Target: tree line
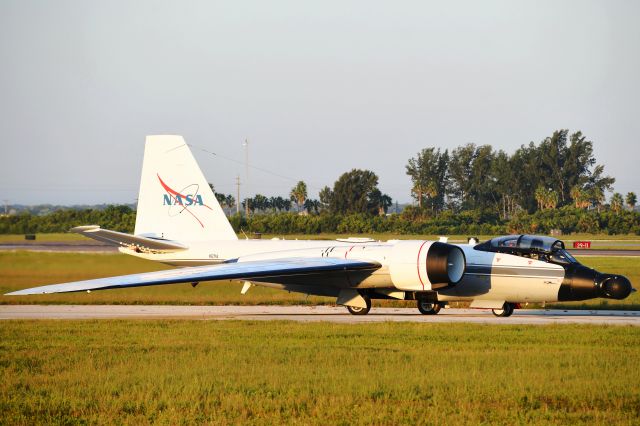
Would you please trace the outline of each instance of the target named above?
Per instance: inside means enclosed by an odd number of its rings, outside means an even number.
[[[241,202],[242,210],[254,213],[276,213],[293,211],[306,214],[318,214],[322,213],[341,214],[352,214],[385,215],[392,204],[392,198],[388,195],[382,193],[378,187],[379,178],[374,172],[367,170],[354,169],[344,173],[337,179],[332,188],[325,186],[319,193],[319,199],[308,198],[307,184],[303,181],[299,181],[291,190],[288,199],[280,196],[267,196],[260,194],[245,199]],[[235,206],[235,198],[230,195],[216,193],[216,197],[223,208],[231,212]],[[213,185],[209,185],[214,189]]]
[[[640,213],[625,209],[618,211],[609,208],[587,210],[568,205],[561,208],[541,210],[531,214],[521,211],[508,220],[502,220],[496,214],[474,210],[455,212],[448,210],[434,216],[424,216],[416,209],[405,209],[402,213],[383,216],[359,213],[343,214],[310,214],[302,215],[296,212],[251,215],[233,214],[229,219],[236,232],[273,234],[362,233],[382,233],[442,235],[455,234],[478,235],[493,235],[511,233],[548,233],[556,229],[566,234],[575,233],[640,234]],[[0,217],[0,234],[67,232],[73,226],[96,224],[108,229],[131,233],[134,229],[136,212],[128,206],[111,206],[103,210],[90,209],[82,210],[58,210],[50,214],[39,216],[24,213]]]
[[[425,148],[409,161],[406,170],[412,181],[412,195],[417,201],[418,208],[437,213],[447,210],[457,211],[476,210],[497,212],[503,220],[510,218],[519,211],[533,213],[540,210],[553,209],[573,204],[576,208],[601,208],[605,202],[605,193],[611,190],[616,179],[604,174],[604,166],[597,163],[593,153],[593,144],[580,131],[570,134],[567,129],[557,131],[537,144],[523,145],[510,155],[502,150],[495,150],[489,145],[469,144],[455,148],[451,152],[433,148]],[[636,202],[634,193],[628,193],[627,198],[628,204],[634,208]],[[622,207],[622,194],[614,194],[615,207]]]
[[[332,187],[326,186],[320,190],[318,199],[309,199],[306,183],[298,181],[287,197],[257,194],[240,202],[243,210],[248,210],[250,215],[232,214],[237,202],[233,196],[214,192],[218,201],[229,215],[235,230],[280,234],[329,232],[336,233],[386,232],[419,234],[458,233],[497,234],[511,232],[548,232],[556,228],[564,232],[640,233],[640,214],[634,211],[637,200],[636,193],[614,193],[607,205],[604,193],[612,190],[615,179],[605,174],[603,165],[598,164],[593,153],[593,144],[578,131],[570,134],[568,130],[558,130],[538,144],[523,145],[512,154],[484,145],[466,144],[450,151],[432,147],[425,148],[408,160],[405,171],[412,181],[411,192],[416,204],[406,207],[400,214],[386,215],[393,200],[378,188],[379,178],[373,171],[354,169],[339,176]],[[47,232],[63,232],[76,225],[92,224],[131,233],[135,222],[135,211],[127,206],[112,206],[105,209],[59,210],[47,215],[35,216],[25,213],[0,217],[0,233]]]
[[[612,190],[615,179],[605,174],[603,165],[597,164],[593,151],[593,143],[579,131],[571,134],[565,129],[556,131],[538,144],[532,142],[517,149],[512,155],[487,145],[466,144],[450,151],[432,147],[425,148],[408,160],[405,171],[412,181],[411,194],[416,203],[414,207],[420,216],[434,216],[446,211],[459,212],[477,210],[483,213],[495,213],[503,220],[508,220],[519,212],[535,213],[536,211],[554,209],[570,205],[584,209],[596,208],[599,212],[606,203],[605,193]],[[242,201],[243,210],[248,204],[250,212],[273,213],[291,211],[313,213],[385,215],[394,200],[378,189],[378,177],[373,171],[354,169],[341,175],[331,187],[326,186],[319,191],[319,200],[307,199],[307,185],[301,181],[291,190],[289,199],[259,195]],[[617,212],[628,206],[633,210],[637,201],[636,193],[630,192],[625,196],[615,192],[610,201],[611,208]],[[222,194],[221,200],[230,198]]]

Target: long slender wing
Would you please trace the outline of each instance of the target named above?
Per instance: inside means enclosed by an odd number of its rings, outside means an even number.
[[[132,235],[111,230],[103,229],[96,225],[73,227],[70,232],[82,234],[87,237],[113,245],[135,249],[140,251],[154,253],[179,251],[188,249],[187,247],[174,241]]]
[[[192,282],[232,279],[237,279],[267,281],[271,278],[276,282],[283,280],[289,280],[293,277],[299,278],[300,282],[304,282],[306,277],[312,277],[317,281],[318,277],[326,274],[328,285],[337,273],[360,272],[366,274],[377,270],[381,265],[375,262],[330,258],[291,258],[278,260],[238,262],[215,265],[192,267],[104,278],[30,288],[13,292],[5,295],[26,295],[73,292],[170,284]]]

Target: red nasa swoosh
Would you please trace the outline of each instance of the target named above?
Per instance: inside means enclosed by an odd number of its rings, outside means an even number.
[[[180,198],[186,199],[185,195],[178,192],[167,185],[157,173],[157,176],[161,185],[170,196],[175,200],[177,196],[182,197]],[[201,220],[185,205],[183,205],[183,210],[185,210],[195,218],[198,222],[202,228],[205,228]],[[210,206],[204,204],[202,205],[206,207],[210,210],[212,210]]]

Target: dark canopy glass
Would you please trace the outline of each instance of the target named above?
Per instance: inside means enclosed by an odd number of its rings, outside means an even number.
[[[497,237],[478,245],[475,248],[482,251],[501,252],[531,252],[546,253],[550,254],[555,251],[564,249],[564,243],[556,238],[544,236],[530,235],[508,235],[510,236]]]

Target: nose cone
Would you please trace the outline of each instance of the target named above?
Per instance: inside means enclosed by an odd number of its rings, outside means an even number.
[[[601,281],[600,288],[605,297],[619,300],[624,299],[630,295],[632,288],[630,281],[626,277],[618,275],[612,275],[606,274]]]
[[[596,271],[581,264],[571,264],[565,271],[565,277],[559,291],[558,301],[575,301],[591,299],[600,297],[597,278],[600,274]]]
[[[558,301],[578,301],[602,297],[621,300],[629,296],[633,289],[629,280],[625,277],[620,275],[604,274],[592,269],[579,264],[574,264],[565,270],[565,278],[559,290]]]

